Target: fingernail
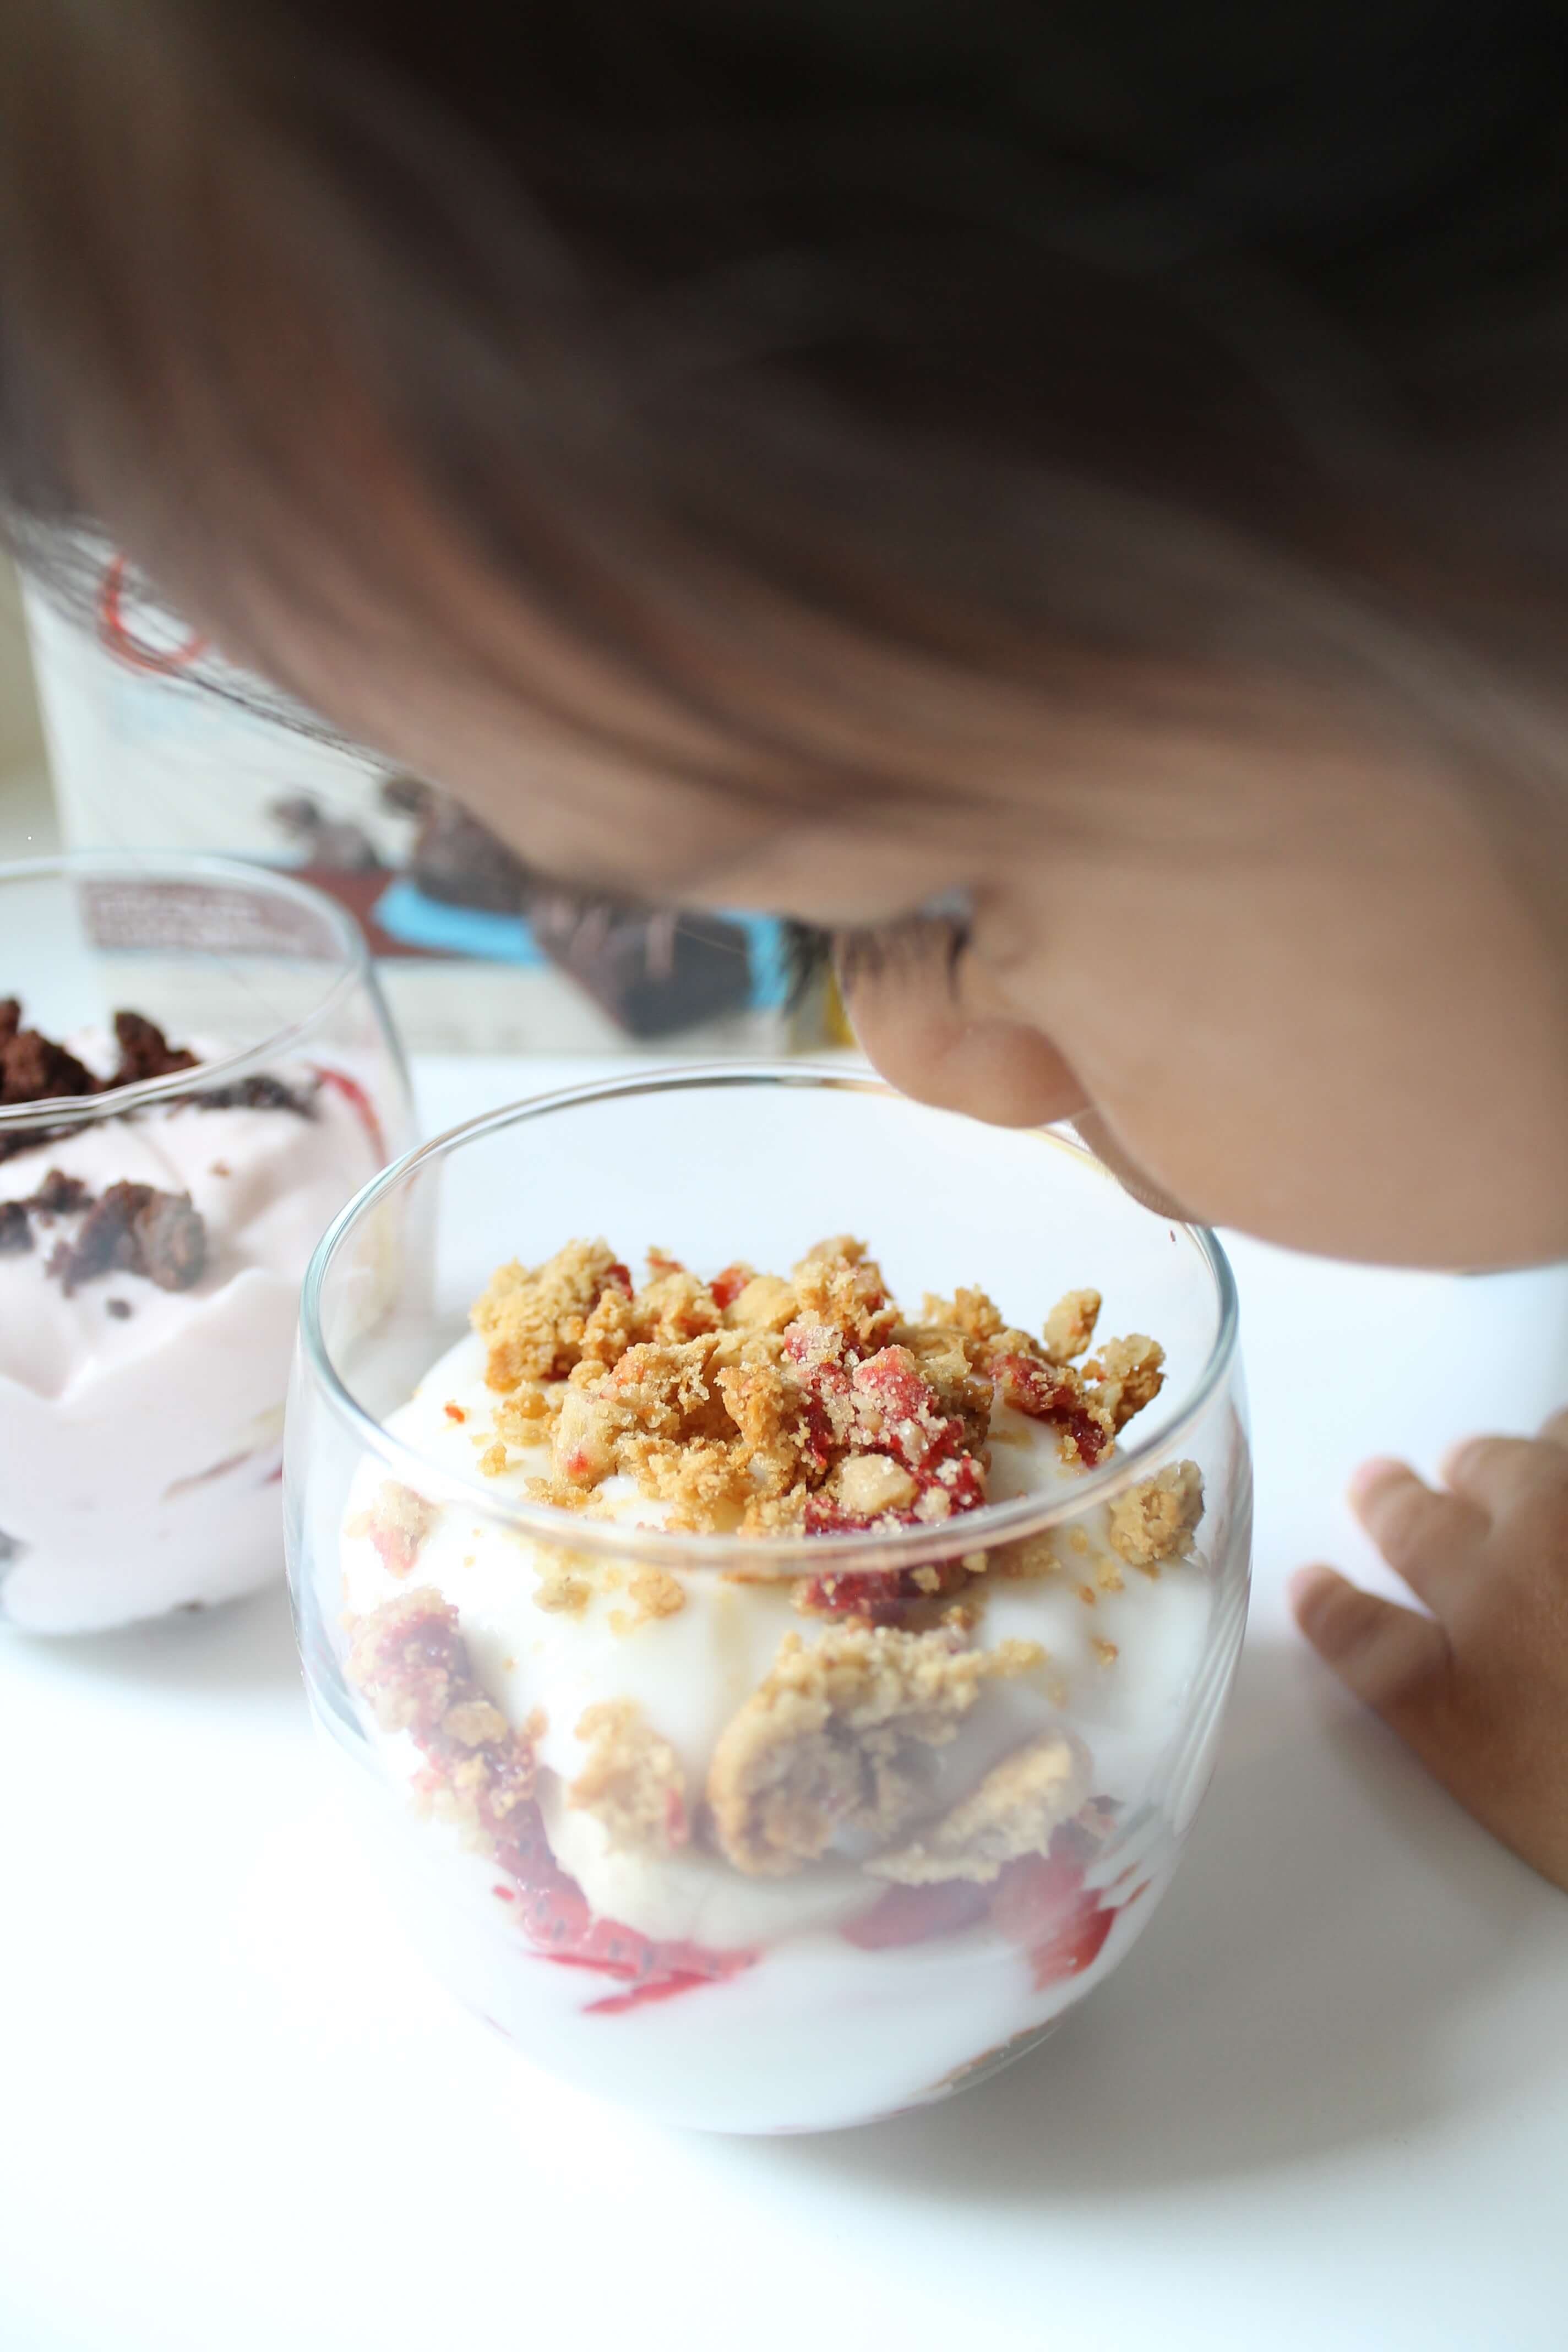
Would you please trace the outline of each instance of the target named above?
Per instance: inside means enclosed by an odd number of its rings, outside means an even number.
[[[1347,1494],[1352,1506],[1359,1510],[1375,1489],[1388,1480],[1390,1475],[1399,1475],[1405,1466],[1394,1457],[1373,1456],[1361,1463],[1352,1474],[1347,1486]]]

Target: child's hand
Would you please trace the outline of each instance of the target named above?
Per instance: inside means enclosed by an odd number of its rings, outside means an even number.
[[[1482,1437],[1456,1447],[1443,1466],[1447,1491],[1433,1492],[1402,1463],[1379,1459],[1363,1464],[1352,1483],[1352,1502],[1384,1557],[1434,1614],[1426,1617],[1361,1591],[1328,1567],[1303,1568],[1291,1581],[1291,1600],[1304,1633],[1348,1686],[1382,1716],[1463,1806],[1524,1860],[1568,1892],[1568,1411],[1551,1419],[1538,1440]]]

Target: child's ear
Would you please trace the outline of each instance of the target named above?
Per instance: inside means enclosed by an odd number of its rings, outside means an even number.
[[[1042,1031],[1016,1018],[978,964],[959,926],[945,919],[919,918],[879,933],[855,935],[840,944],[838,972],[847,1008],[862,1047],[884,1078],[913,1097],[1000,1126],[1032,1127],[1074,1116],[1086,1107],[1087,1094],[1075,1071]]]

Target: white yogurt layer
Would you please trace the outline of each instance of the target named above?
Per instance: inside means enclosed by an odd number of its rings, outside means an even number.
[[[1037,1988],[1024,1955],[984,1926],[905,1948],[865,1951],[845,1941],[812,1908],[826,1871],[784,1883],[806,1896],[788,1935],[738,1974],[660,2001],[604,2014],[594,2006],[624,1991],[613,1978],[554,1963],[531,1949],[494,1891],[495,1873],[448,1822],[407,1811],[398,1820],[373,1801],[359,1771],[339,1770],[341,1796],[379,1858],[411,1936],[443,1984],[534,2063],[608,2101],[691,2128],[743,2133],[809,2132],[853,2126],[938,2098],[956,2076],[1027,2044],[1118,1967],[1168,1888],[1176,1855],[1165,1825],[1151,1822],[1137,1843],[1138,1871],[1109,1899],[1117,1915],[1100,1950],[1081,1971]],[[1133,1855],[1124,1847],[1113,1868],[1120,1873]]]
[[[554,1962],[531,1946],[499,1867],[410,1789],[425,1761],[411,1735],[374,1733],[390,1780],[411,1795],[384,1814],[382,1840],[416,1935],[450,1988],[538,2062],[606,2096],[679,2123],[744,2131],[827,2129],[938,2096],[952,2076],[1040,2033],[1121,1960],[1168,1884],[1177,1844],[1165,1799],[1172,1774],[1201,1787],[1239,1629],[1216,1622],[1215,1579],[1202,1552],[1146,1574],[1115,1556],[1106,1506],[1092,1504],[1050,1538],[1058,1567],[1029,1580],[982,1576],[964,1589],[974,1649],[1020,1639],[1046,1653],[1026,1673],[984,1683],[950,1744],[927,1749],[922,1802],[932,1819],[969,1794],[993,1765],[1044,1733],[1068,1732],[1083,1761],[1080,1791],[1121,1804],[1120,1827],[1089,1869],[1090,1934],[1079,1948],[1076,1898],[1016,1942],[989,1920],[895,1948],[867,1949],[846,1935],[884,1895],[862,1840],[840,1838],[820,1860],[783,1877],[752,1876],[697,1842],[663,1853],[615,1843],[595,1811],[570,1799],[588,1753],[577,1728],[588,1707],[626,1700],[673,1751],[696,1805],[724,1729],[767,1676],[786,1637],[818,1642],[836,1622],[795,1610],[790,1582],[738,1581],[716,1569],[674,1569],[683,1605],[659,1614],[637,1586],[651,1562],[585,1552],[585,1525],[563,1513],[560,1544],[541,1541],[487,1516],[551,1468],[546,1444],[508,1450],[507,1466],[468,1500],[440,1505],[395,1576],[374,1541],[386,1468],[367,1458],[353,1479],[342,1533],[342,1603],[350,1622],[416,1587],[432,1587],[455,1612],[475,1676],[512,1724],[533,1739],[544,1832],[595,1915],[666,1945],[692,1944],[731,1958],[733,1973],[644,2000],[605,1972]],[[387,1427],[415,1455],[465,1485],[497,1438],[483,1342],[468,1335],[438,1360]],[[1055,1431],[1001,1405],[992,1415],[990,1496],[1070,1495],[1081,1475],[1062,1463]],[[666,1509],[615,1477],[594,1498],[622,1525],[658,1529]],[[721,1558],[746,1565],[740,1538]],[[1048,1948],[1064,1917],[1068,1948]],[[1043,1961],[1023,1947],[1044,1937]]]
[[[301,1276],[322,1229],[380,1161],[357,1107],[332,1085],[321,1086],[309,1118],[286,1109],[179,1106],[94,1121],[0,1161],[0,1201],[28,1198],[56,1168],[98,1194],[121,1180],[190,1195],[206,1227],[205,1270],[192,1289],[171,1293],[132,1274],[93,1277],[70,1298],[45,1270],[55,1240],[73,1234],[79,1219],[34,1220],[35,1249],[0,1257],[0,1526],[14,1549],[0,1566],[0,1616],[31,1630],[65,1633],[110,1626],[248,1591],[278,1571],[282,1555],[279,1488],[282,1417]],[[272,1074],[297,1091],[312,1086],[310,1067],[279,1065]],[[69,1040],[72,1050],[103,1066],[99,1040]]]
[[[356,1475],[342,1544],[342,1605],[360,1616],[415,1584],[433,1587],[456,1611],[476,1676],[515,1727],[532,1721],[550,1842],[596,1911],[657,1939],[688,1938],[716,1948],[750,1948],[838,1923],[866,1910],[881,1891],[847,1842],[819,1864],[784,1879],[753,1878],[692,1847],[670,1856],[613,1850],[595,1817],[561,1799],[586,1759],[576,1728],[587,1707],[626,1698],[677,1753],[689,1791],[700,1794],[720,1735],[768,1673],[786,1635],[818,1640],[827,1622],[795,1610],[790,1583],[738,1582],[706,1569],[679,1573],[685,1603],[671,1615],[644,1615],[636,1591],[644,1563],[577,1556],[587,1595],[572,1610],[551,1605],[573,1540],[573,1521],[563,1515],[563,1548],[545,1547],[457,1502],[438,1511],[407,1580],[390,1575],[363,1525],[386,1473],[368,1461]],[[930,1809],[933,1817],[965,1794],[1001,1757],[1044,1731],[1068,1727],[1088,1750],[1091,1790],[1131,1805],[1142,1801],[1182,1722],[1183,1703],[1208,1636],[1213,1584],[1200,1560],[1167,1562],[1156,1578],[1115,1560],[1107,1545],[1105,1507],[1094,1507],[1056,1538],[1061,1570],[1046,1578],[972,1585],[964,1599],[980,1606],[974,1647],[1016,1639],[1038,1643],[1047,1655],[1036,1670],[987,1685],[951,1744],[930,1750]],[[456,1476],[472,1476],[477,1455],[492,1444],[495,1399],[484,1385],[484,1344],[469,1335],[440,1360],[387,1425],[391,1433]],[[993,1417],[992,1497],[1072,1488],[1076,1475],[1061,1464],[1054,1433],[1003,1406]],[[488,1484],[500,1503],[548,1469],[548,1448],[511,1449],[508,1468]],[[618,1478],[598,1490],[623,1523],[658,1526],[663,1509]],[[1109,1561],[1121,1589],[1106,1589],[1098,1571]]]

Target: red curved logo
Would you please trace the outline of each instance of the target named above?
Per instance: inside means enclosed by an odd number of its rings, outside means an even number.
[[[98,616],[98,635],[106,650],[127,666],[151,675],[174,675],[189,667],[206,648],[208,639],[204,632],[193,632],[183,643],[163,650],[147,645],[133,635],[126,625],[122,611],[128,566],[124,555],[116,555],[108,564],[100,584]]]

